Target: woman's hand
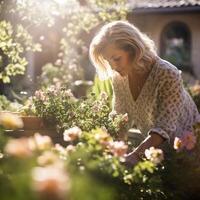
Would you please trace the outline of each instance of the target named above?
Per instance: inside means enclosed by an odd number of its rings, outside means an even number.
[[[135,165],[141,160],[136,152],[135,153],[134,151],[130,153],[125,156],[126,162],[125,160],[125,164],[129,167],[133,167]]]

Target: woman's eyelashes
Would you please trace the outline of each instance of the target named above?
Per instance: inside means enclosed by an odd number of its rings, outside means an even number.
[[[121,57],[117,57],[112,59],[114,60],[112,61],[116,62],[120,61]]]

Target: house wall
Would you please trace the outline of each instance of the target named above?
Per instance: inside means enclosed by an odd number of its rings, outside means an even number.
[[[160,53],[160,47],[161,35],[163,30],[165,26],[172,22],[177,21],[185,23],[188,27],[191,33],[191,65],[196,76],[200,79],[200,13],[192,13],[172,14],[173,13],[165,14],[140,14],[134,15],[134,13],[129,15],[129,21],[134,24],[142,31],[146,33],[152,39],[153,39],[157,47],[158,53]]]

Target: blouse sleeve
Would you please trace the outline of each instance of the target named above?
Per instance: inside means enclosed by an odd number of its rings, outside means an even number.
[[[154,132],[158,134],[169,141],[170,141],[170,138],[173,138],[177,128],[178,124],[179,117],[184,105],[184,92],[181,75],[181,71],[177,70],[172,70],[167,69],[166,74],[163,78],[164,78],[158,86],[157,107],[153,124],[153,128],[149,130],[148,134],[150,134]]]

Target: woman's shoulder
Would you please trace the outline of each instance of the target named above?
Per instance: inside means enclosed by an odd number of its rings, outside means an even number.
[[[175,66],[171,63],[163,59],[159,58],[157,61],[157,76],[160,77],[158,78],[163,80],[168,79],[178,79],[176,78],[180,79],[181,77],[181,72],[182,74],[181,70],[180,70]]]

